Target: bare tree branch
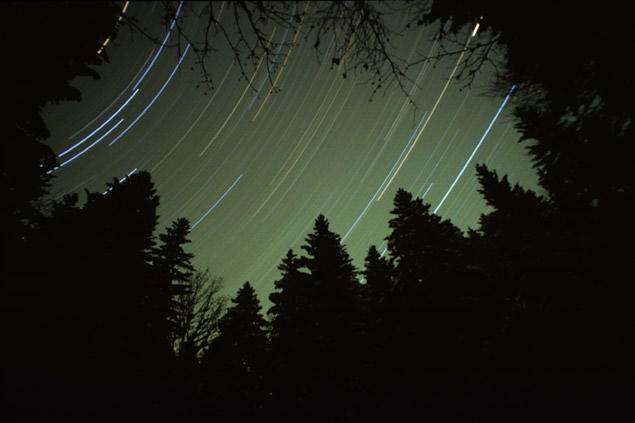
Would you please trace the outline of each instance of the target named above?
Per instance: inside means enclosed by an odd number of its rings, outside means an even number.
[[[247,81],[252,90],[258,90],[252,82],[264,61],[270,92],[278,90],[276,74],[281,71],[300,36],[314,48],[319,63],[325,53],[330,55],[331,66],[345,78],[351,74],[366,75],[362,83],[372,85],[371,101],[376,92],[396,86],[415,105],[410,93],[417,82],[408,76],[408,70],[427,62],[436,63],[447,57],[465,55],[456,73],[456,79],[465,81],[465,86],[471,86],[484,66],[491,65],[498,78],[501,56],[496,50],[498,36],[486,33],[479,35],[478,41],[466,48],[465,40],[467,35],[446,25],[439,25],[435,38],[441,47],[437,54],[428,56],[421,53],[413,60],[401,58],[393,40],[430,23],[425,20],[431,9],[432,1],[359,1],[306,2],[286,1],[273,2],[250,1],[190,3],[184,12],[177,16],[175,2],[164,2],[163,22],[168,26],[175,21],[175,36],[164,47],[182,49],[182,43],[189,44],[201,73],[203,85],[214,90],[214,82],[208,67],[210,58],[221,50],[216,46],[219,41],[229,49],[240,70],[241,77]],[[126,23],[155,43],[162,43],[151,36],[132,18],[124,16]],[[186,29],[193,16],[199,21],[196,32]],[[393,28],[390,23],[397,16],[402,16],[403,24]]]
[[[223,282],[221,277],[211,277],[207,271],[195,273],[189,284],[174,298],[173,329],[172,345],[178,356],[190,354],[194,357],[199,357],[208,348],[210,343],[218,334],[218,323],[225,309],[227,298],[220,294]]]

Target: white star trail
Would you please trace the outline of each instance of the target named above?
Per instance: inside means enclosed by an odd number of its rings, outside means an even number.
[[[462,90],[455,78],[467,54],[463,51],[434,63],[424,60],[442,52],[434,28],[419,27],[392,41],[401,61],[421,62],[408,68],[405,93],[393,85],[374,94],[368,74],[347,69],[355,57],[349,52],[336,67],[330,62],[341,46],[331,34],[323,37],[319,63],[312,43],[305,40],[309,19],[285,27],[289,15],[268,25],[263,42],[269,41],[276,64],[269,67],[263,56],[243,57],[248,70],[246,79],[241,73],[238,59],[219,36],[206,67],[214,88],[203,84],[195,44],[178,36],[178,28],[204,34],[207,21],[198,17],[205,7],[212,7],[219,22],[231,29],[234,24],[233,3],[173,3],[179,22],[161,20],[164,8],[154,3],[130,3],[125,17],[136,19],[158,43],[146,38],[118,36],[104,47],[111,62],[96,68],[102,79],[78,78],[72,82],[82,92],[82,101],[46,106],[44,116],[52,135],[49,144],[62,163],[53,176],[52,199],[74,191],[103,193],[109,181],[130,179],[131,171],[149,171],[160,199],[158,233],[180,216],[192,219],[189,249],[195,256],[194,265],[225,278],[227,291],[233,291],[247,280],[253,281],[260,294],[269,293],[279,275],[277,267],[288,249],[299,250],[319,213],[327,217],[356,264],[360,268],[371,243],[384,255],[389,253],[383,240],[389,233],[393,193],[399,188],[407,189],[464,230],[475,226],[486,206],[479,194],[473,164],[477,160],[531,187],[536,178],[512,124],[500,123],[509,112],[510,95],[484,96],[489,73],[476,78],[474,88]],[[459,48],[470,48],[470,40],[481,36],[482,27],[469,26],[461,34]],[[298,13],[319,10],[320,3],[297,4]],[[397,15],[389,18],[396,28],[406,20]]]

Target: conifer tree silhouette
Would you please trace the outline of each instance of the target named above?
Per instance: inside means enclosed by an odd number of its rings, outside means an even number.
[[[331,351],[339,344],[344,346],[352,333],[358,286],[356,271],[348,254],[340,242],[340,237],[329,230],[329,221],[321,214],[315,221],[314,230],[306,237],[306,244],[302,246],[307,255],[300,258],[301,265],[308,270],[308,278],[312,295],[312,301],[308,306],[312,308],[314,321],[312,336],[318,350]]]
[[[262,307],[255,291],[249,282],[245,282],[231,301],[231,305],[219,323],[220,334],[213,342],[204,360],[204,365],[208,372],[213,385],[212,390],[215,402],[222,417],[234,416],[240,419],[253,418],[262,412],[265,395],[265,372],[267,336],[266,331],[266,322],[261,312]]]
[[[187,237],[190,230],[190,226],[188,220],[184,218],[179,218],[166,229],[166,233],[159,235],[160,245],[153,252],[153,263],[156,268],[157,276],[155,291],[156,297],[149,299],[149,306],[155,311],[155,328],[157,337],[164,340],[165,345],[171,345],[176,329],[175,315],[176,310],[175,297],[186,292],[190,289],[190,283],[194,274],[194,268],[191,262],[194,255],[185,251],[184,246],[191,242]]]
[[[357,272],[339,236],[330,230],[328,221],[323,215],[319,215],[315,222],[313,231],[306,238],[302,249],[307,253],[298,260],[308,272],[307,279],[310,287],[311,297],[308,306],[314,324],[307,329],[312,344],[306,354],[310,367],[314,401],[319,401],[322,412],[329,416],[338,415],[351,406],[351,394],[355,384],[355,368],[359,359],[359,332],[357,325],[359,314],[359,284],[356,277]]]
[[[432,213],[429,205],[400,188],[394,198],[393,218],[388,223],[392,230],[386,239],[394,269],[395,287],[390,304],[391,314],[391,361],[395,363],[396,377],[413,386],[420,384],[417,380],[432,371],[447,371],[451,363],[456,366],[457,342],[464,330],[465,316],[458,312],[465,286],[470,281],[466,276],[465,248],[466,242],[460,230],[450,222]],[[432,380],[428,374],[428,383]]]
[[[381,370],[387,351],[390,347],[389,335],[392,330],[392,323],[391,319],[395,311],[390,308],[393,303],[393,275],[394,270],[389,260],[382,256],[373,244],[369,249],[365,260],[364,277],[364,284],[360,287],[361,307],[362,312],[360,325],[362,333],[362,343],[365,371],[369,373],[374,371]]]
[[[272,415],[283,418],[282,410],[286,410],[289,415],[297,415],[309,399],[309,393],[307,385],[310,384],[307,362],[307,353],[311,351],[312,345],[312,330],[314,317],[309,305],[311,301],[311,287],[306,273],[301,271],[302,265],[300,259],[291,249],[286,254],[278,268],[281,272],[281,277],[274,284],[276,290],[269,295],[272,305],[268,311],[271,320],[270,329],[270,365],[272,392],[269,404]]]

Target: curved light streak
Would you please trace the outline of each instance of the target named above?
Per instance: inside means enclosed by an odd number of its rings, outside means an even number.
[[[177,64],[167,79],[157,93],[150,102],[138,116],[132,122],[129,126],[116,137],[113,141],[108,144],[111,146],[114,144],[130,130],[143,116],[154,103],[162,93],[169,83],[179,68],[182,62],[186,56],[189,50],[190,46],[189,43],[180,58]]]
[[[220,204],[220,203],[235,186],[240,180],[244,174],[240,174],[232,184],[221,196],[207,211],[207,212],[202,215],[191,227],[190,232],[199,224],[200,224],[203,219]]]
[[[258,64],[253,74],[239,99],[235,104],[232,110],[216,133],[211,139],[199,155],[201,158],[209,148],[214,142],[223,130],[229,121],[236,111],[243,99],[248,90],[252,85],[252,83],[263,61],[265,56],[263,55]],[[269,42],[272,40],[270,38]]]
[[[310,4],[308,1],[305,7],[302,19],[299,25],[295,35],[291,43],[291,47],[288,53],[286,54],[285,59],[282,64],[280,70],[273,81],[272,86],[269,90],[266,96],[256,113],[252,119],[252,122],[255,121],[274,90],[284,70],[290,56],[296,44],[297,39],[300,34],[306,12]]]
[[[404,147],[400,155],[397,159],[390,171],[386,176],[363,210],[356,219],[349,229],[341,239],[341,243],[342,245],[351,234],[361,220],[366,214],[370,208],[372,204],[376,199],[380,191],[384,185],[394,169],[406,150],[413,140],[416,133],[420,126],[427,116],[427,112],[425,112],[417,127]]]
[[[64,151],[57,156],[59,157],[63,157],[71,151],[78,147],[90,138],[96,133],[100,130],[112,120],[118,113],[122,111],[137,94],[140,91],[137,88],[128,99],[104,122],[100,126],[94,130],[92,132],[77,143]]]
[[[176,23],[176,19],[177,19],[180,13],[184,1],[181,1],[178,6],[176,11],[175,16],[172,21],[168,31],[161,44],[160,47],[150,63],[137,82],[133,87],[133,90],[137,89],[138,87],[143,81],[152,67],[153,67],[156,61],[165,47],[167,42]]]
[[[118,22],[122,20],[123,16],[126,12],[130,3],[130,1],[126,1],[122,9],[121,14],[118,18],[117,21]],[[109,43],[111,39],[112,38],[108,37],[107,38],[102,44],[98,50],[97,53],[99,56],[104,49]]]
[[[71,140],[84,130],[91,125],[98,119],[118,101],[122,97],[124,93],[126,93],[137,77],[144,68],[151,56],[154,51],[153,49],[135,75],[128,84],[111,103],[94,118],[86,124],[81,128],[71,135],[70,135],[68,139]]]
[[[51,174],[51,173],[68,164],[76,159],[91,149],[106,137],[124,121],[122,117],[116,124],[100,137],[98,139],[71,158],[61,163],[53,169],[47,172],[47,174]]]
[[[384,194],[392,182],[416,145],[431,118],[434,114],[453,78],[457,70],[459,65],[463,58],[470,42],[476,33],[476,31],[474,31],[472,36],[468,37],[461,53],[448,79],[436,101],[425,123],[419,132],[413,143],[391,178],[379,196],[378,201],[382,198]]]
[[[495,115],[491,121],[474,149],[466,161],[451,185],[442,198],[440,202],[434,210],[433,212],[436,214],[445,201],[466,169],[469,163],[473,158],[485,139],[504,108],[509,100],[512,94],[516,87],[514,84],[499,107]]]
[[[163,163],[176,149],[195,127],[211,105],[213,101],[220,91],[233,66],[236,61],[232,61],[219,85],[217,86],[216,90],[206,105],[195,120],[188,129],[168,152],[164,156],[158,163],[151,168],[151,172],[155,172]]]
[[[132,174],[136,173],[138,169],[136,168],[134,168],[134,169],[121,179],[119,179],[120,184],[121,183],[128,179]],[[113,189],[112,185],[110,188],[109,186],[106,190],[102,192],[102,195],[105,195]]]

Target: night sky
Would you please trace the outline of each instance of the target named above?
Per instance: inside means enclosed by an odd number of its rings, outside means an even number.
[[[105,191],[105,183],[139,170],[150,170],[161,198],[159,230],[180,216],[188,218],[193,226],[189,250],[195,254],[195,265],[225,279],[228,293],[232,293],[246,280],[251,281],[265,300],[279,274],[277,267],[289,247],[298,250],[318,214],[322,213],[331,221],[331,229],[340,234],[359,268],[371,243],[382,249],[394,193],[400,186],[423,198],[441,215],[449,218],[462,229],[475,228],[485,205],[477,191],[474,164],[484,163],[527,187],[536,187],[535,175],[514,130],[505,98],[485,96],[491,76],[483,72],[469,91],[459,81],[448,82],[458,57],[450,57],[434,66],[425,63],[410,70],[408,75],[420,85],[410,91],[418,107],[414,108],[396,86],[378,92],[370,102],[373,87],[366,83],[367,75],[343,75],[337,68],[331,69],[327,41],[321,65],[310,42],[298,42],[273,77],[280,92],[269,94],[270,87],[264,62],[253,75],[252,82],[258,93],[249,87],[227,48],[217,51],[207,64],[217,88],[206,94],[190,50],[179,60],[176,49],[163,49],[137,34],[133,41],[125,28],[107,48],[110,63],[97,68],[103,79],[78,78],[72,82],[83,93],[83,101],[49,105],[43,114],[52,134],[49,142],[63,166],[56,171],[52,192],[54,199],[70,192]],[[438,47],[431,39],[435,28],[421,28],[394,42],[404,58],[433,54]],[[161,24],[161,6],[150,3],[131,4],[127,11],[160,40],[166,36],[166,26]],[[185,26],[192,32],[203,25],[184,6]],[[294,33],[278,27],[271,39],[292,41]],[[403,17],[390,18],[402,24]],[[215,5],[217,14],[223,5]]]

